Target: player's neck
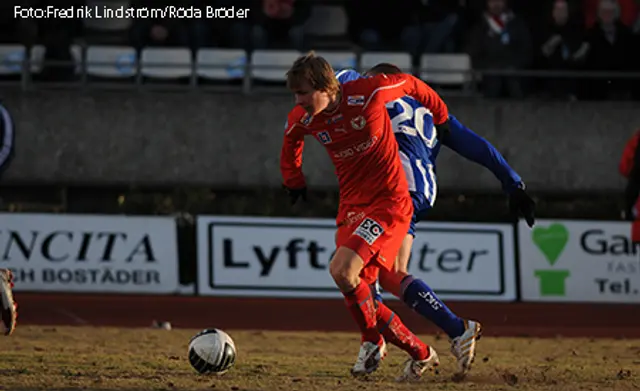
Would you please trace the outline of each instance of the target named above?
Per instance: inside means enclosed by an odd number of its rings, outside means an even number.
[[[336,112],[340,104],[341,99],[342,95],[341,88],[335,95],[331,97],[330,101],[326,108],[323,112],[327,114],[332,114]]]

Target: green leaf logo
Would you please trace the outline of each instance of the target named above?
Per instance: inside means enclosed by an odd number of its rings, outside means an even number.
[[[554,265],[564,249],[569,239],[569,233],[565,226],[561,224],[555,223],[546,228],[540,227],[534,228],[532,232],[532,239],[533,241],[544,255],[552,267]]]

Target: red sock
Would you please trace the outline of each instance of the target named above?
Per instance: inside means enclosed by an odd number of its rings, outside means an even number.
[[[397,273],[392,270],[390,271],[380,268],[379,281],[380,284],[384,290],[391,293],[395,296],[403,300],[402,293],[402,283],[403,279],[408,276],[404,274]]]
[[[362,280],[355,290],[349,293],[344,293],[345,301],[347,306],[360,329],[362,334],[362,342],[368,341],[376,344],[380,344],[382,338],[377,328],[377,323],[376,310],[371,287]]]
[[[429,347],[423,342],[403,324],[402,319],[384,304],[378,301],[377,315],[378,323],[378,329],[386,341],[398,347],[406,352],[415,360],[423,360],[429,357]]]

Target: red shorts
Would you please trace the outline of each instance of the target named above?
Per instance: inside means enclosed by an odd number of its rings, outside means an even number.
[[[360,276],[366,283],[372,284],[377,279],[379,266],[389,270],[393,268],[397,254],[408,231],[413,212],[412,199],[408,196],[382,201],[370,206],[360,207],[354,207],[341,204],[337,219],[338,229],[336,236],[336,249],[342,246],[352,249],[363,259],[365,266]]]

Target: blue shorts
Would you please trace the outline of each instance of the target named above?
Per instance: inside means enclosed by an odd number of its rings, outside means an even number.
[[[410,192],[411,197],[413,202],[414,212],[411,220],[410,225],[408,232],[411,235],[415,237],[415,229],[416,223],[425,219],[431,207],[424,194],[416,192]]]

